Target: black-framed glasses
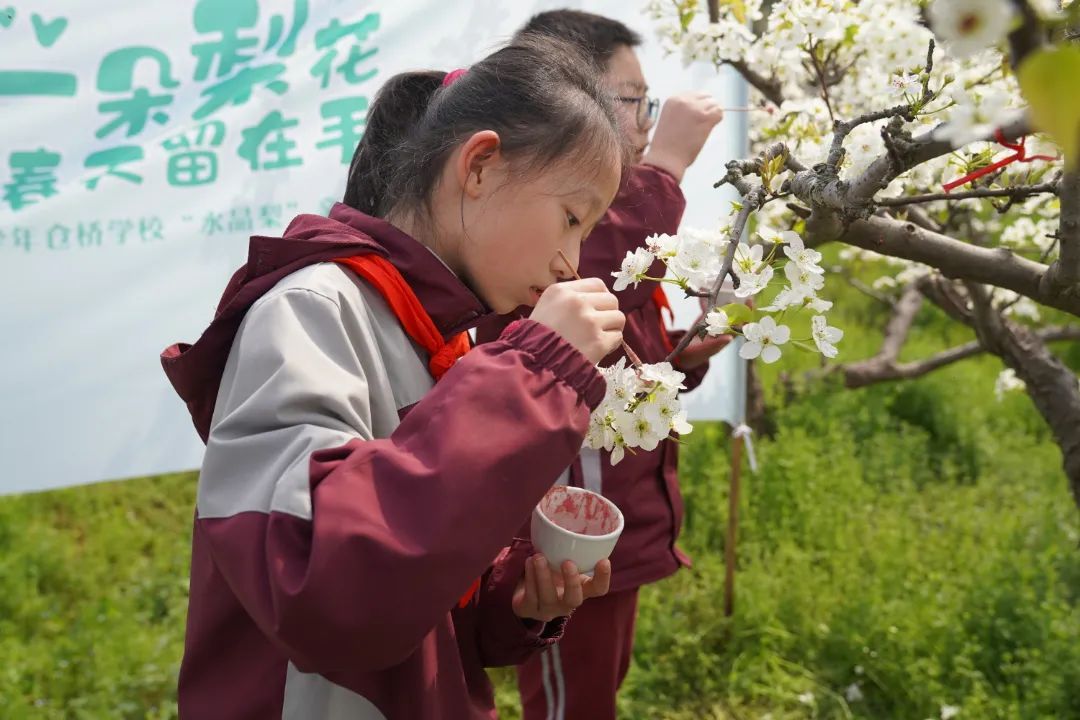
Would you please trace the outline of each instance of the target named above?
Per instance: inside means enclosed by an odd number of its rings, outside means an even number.
[[[660,100],[656,98],[652,98],[645,96],[633,97],[621,96],[617,96],[616,100],[622,103],[636,105],[636,121],[639,128],[644,129],[646,128],[657,119],[660,105]]]

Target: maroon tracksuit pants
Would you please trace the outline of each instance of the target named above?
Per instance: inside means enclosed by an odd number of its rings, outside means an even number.
[[[575,612],[558,643],[532,656],[517,668],[519,688],[522,700],[524,720],[614,720],[616,716],[616,694],[630,666],[637,606],[638,588],[586,600]]]

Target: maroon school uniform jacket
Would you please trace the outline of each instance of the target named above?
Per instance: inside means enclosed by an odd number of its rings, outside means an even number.
[[[637,450],[612,467],[609,452],[584,449],[562,478],[563,482],[597,491],[612,500],[624,514],[625,527],[612,555],[612,593],[629,589],[672,575],[681,565],[689,565],[689,558],[675,545],[683,519],[683,505],[677,478],[678,442],[665,439],[653,453]],[[584,277],[601,277],[611,289],[615,280],[612,275],[628,252],[644,246],[648,235],[676,233],[686,202],[676,180],[669,173],[649,165],[637,165],[632,170],[611,207],[583,245],[578,272]],[[625,341],[647,364],[662,361],[684,333],[667,331],[653,296],[657,283],[646,281],[617,293],[621,310],[626,314]],[[493,341],[517,315],[486,320],[477,331],[479,342]],[[708,364],[687,372],[684,384],[689,391],[701,383]],[[648,274],[656,278],[666,272],[662,262],[657,261]],[[621,349],[601,362],[605,367],[623,356]]]
[[[247,264],[230,281],[212,323],[194,346],[176,345],[163,352],[163,366],[207,446],[198,488],[185,651],[179,679],[179,716],[193,720],[286,718],[372,720],[470,719],[494,717],[492,690],[482,667],[517,663],[560,636],[562,623],[528,623],[513,615],[510,600],[530,547],[512,538],[533,507],[578,452],[592,411],[604,394],[604,381],[587,359],[552,331],[530,320],[511,325],[498,340],[465,354],[436,385],[429,374],[427,353],[411,342],[378,292],[331,259],[370,252],[385,256],[399,270],[446,339],[472,326],[488,312],[482,304],[431,251],[385,222],[337,204],[328,218],[301,214],[282,238],[252,237]],[[463,608],[458,601],[479,576],[481,589]]]

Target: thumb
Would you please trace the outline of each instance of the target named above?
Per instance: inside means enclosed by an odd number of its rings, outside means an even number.
[[[511,604],[512,610],[516,613],[522,610],[524,604],[526,592],[526,584],[523,577],[517,584],[513,593]]]

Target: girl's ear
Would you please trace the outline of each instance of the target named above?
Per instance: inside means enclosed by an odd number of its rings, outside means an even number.
[[[455,177],[465,193],[472,198],[478,197],[486,191],[491,191],[489,187],[492,168],[502,163],[501,150],[501,139],[494,130],[483,130],[473,134],[461,145],[453,161]]]

